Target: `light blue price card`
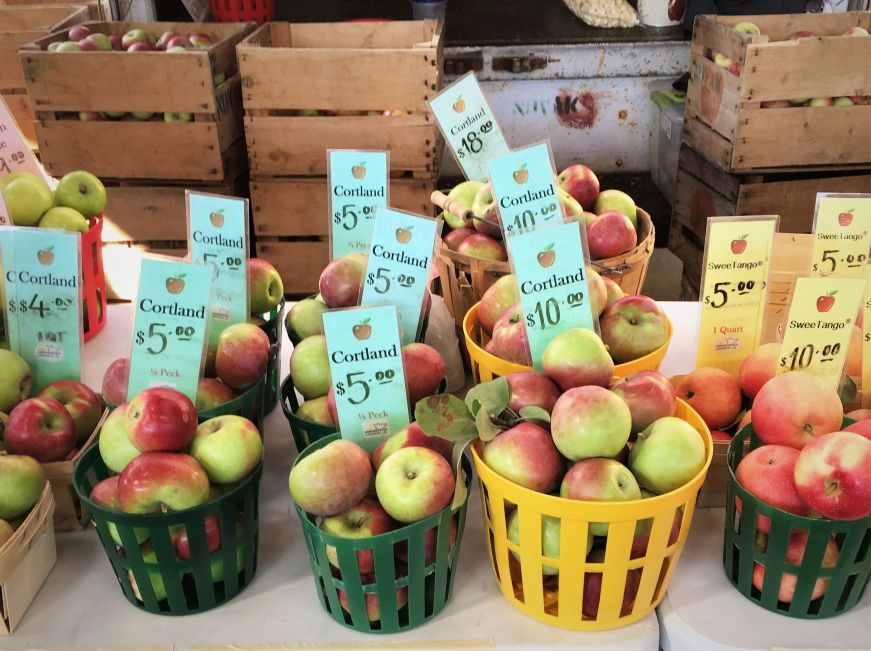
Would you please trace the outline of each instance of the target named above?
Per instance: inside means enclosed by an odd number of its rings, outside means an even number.
[[[393,304],[328,311],[323,314],[323,323],[339,422],[339,429],[343,438],[353,440],[371,453],[379,443],[410,423],[399,333],[397,310]]]
[[[579,223],[573,222],[517,235],[508,242],[511,266],[517,279],[533,364],[536,370],[541,370],[541,362],[544,349],[553,337],[567,329],[579,327],[596,330],[588,286],[585,261],[587,257]]]
[[[349,253],[366,253],[370,242],[376,210],[389,204],[389,153],[385,151],[328,150],[328,184],[329,192],[331,260]]]
[[[174,388],[195,400],[202,369],[214,270],[211,265],[183,262],[173,258],[155,257],[142,258],[139,287],[136,302],[130,360],[130,374],[128,388],[128,400],[146,388],[161,386]]]
[[[0,230],[0,253],[3,263],[4,295],[7,335],[9,348],[23,358],[31,367],[34,394],[53,382],[60,380],[79,380],[81,372],[82,325],[81,268],[81,234],[50,229],[12,227]]]
[[[207,334],[209,343],[216,344],[219,334],[231,324],[247,322],[250,313],[249,305],[247,269],[248,247],[248,199],[196,192],[185,190],[188,215],[188,240],[191,260],[214,268],[215,274],[212,286],[211,307]]]
[[[555,181],[553,162],[549,142],[544,142],[520,149],[488,161],[494,196],[498,203],[501,219],[506,236],[512,236],[520,232],[526,232],[561,224],[563,217]]]
[[[507,154],[510,149],[473,72],[469,72],[441,92],[429,103],[439,127],[460,167],[468,180],[486,181],[488,177],[487,161],[491,158]]]
[[[417,339],[421,323],[421,315],[427,280],[432,262],[436,237],[442,228],[439,221],[387,208],[379,208],[376,214],[360,305],[395,304],[399,315],[403,343],[412,343]]]

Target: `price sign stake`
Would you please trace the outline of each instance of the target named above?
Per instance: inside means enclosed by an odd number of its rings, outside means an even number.
[[[231,324],[247,322],[250,313],[249,305],[247,269],[248,247],[248,199],[194,192],[185,190],[188,219],[188,240],[191,260],[214,268],[214,281],[212,285],[211,307],[208,328],[208,341],[214,345],[222,331]]]
[[[328,150],[328,175],[330,223],[331,260],[349,253],[367,253],[371,238],[376,210],[389,204],[389,151]]]
[[[3,260],[4,298],[8,342],[11,350],[21,356],[31,366],[34,394],[51,383],[60,380],[79,380],[81,372],[82,323],[81,306],[81,234],[48,229],[13,227],[0,231],[0,254]]]
[[[512,270],[516,274],[533,363],[536,370],[541,370],[541,362],[544,349],[553,337],[568,329],[576,327],[595,329],[596,321],[593,316],[586,276],[585,261],[587,257],[579,223],[572,222],[545,229],[517,235],[510,239],[509,248]]]
[[[865,281],[863,305],[863,329],[862,374],[862,382],[861,403],[863,408],[871,408],[871,265],[866,265],[865,270]]]
[[[839,385],[857,313],[863,297],[865,278],[852,278],[827,276],[819,277],[803,276],[796,278],[779,361],[777,368],[778,373],[794,370],[804,370],[814,373],[835,388]]]
[[[429,103],[441,131],[467,179],[485,181],[488,175],[487,162],[490,158],[507,154],[510,149],[473,72],[469,72],[441,92]]]
[[[403,343],[410,343],[416,340],[419,331],[423,301],[434,249],[435,240],[442,222],[387,208],[378,208],[376,215],[361,299],[361,305],[373,305],[387,303],[395,305],[399,314]]]
[[[736,377],[742,361],[760,345],[766,302],[769,264],[774,236],[778,225],[778,216],[762,216],[757,217],[712,217],[708,219],[702,280],[700,329],[696,363],[698,367],[710,366],[722,369]]]
[[[498,202],[501,219],[506,237],[521,233],[564,223],[563,216],[555,183],[553,161],[549,144],[545,142],[520,149],[488,161],[494,196]]]
[[[144,389],[157,386],[173,387],[195,401],[201,373],[214,270],[212,266],[184,262],[171,258],[145,257],[142,261],[136,304],[130,360],[128,400]]]
[[[818,193],[816,203],[812,260],[811,271],[824,274],[863,278],[871,244],[871,194],[834,194]]]
[[[323,322],[341,436],[354,441],[371,453],[380,442],[410,422],[404,373],[402,362],[397,310],[393,304],[328,311],[323,314]]]

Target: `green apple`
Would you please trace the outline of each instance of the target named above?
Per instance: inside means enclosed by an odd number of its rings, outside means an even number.
[[[299,301],[292,306],[285,317],[285,325],[290,337],[299,340],[303,340],[310,336],[323,334],[322,314],[329,309],[324,302],[315,299],[307,298]]]
[[[597,216],[607,211],[615,210],[627,216],[637,230],[637,209],[634,200],[627,194],[618,190],[609,189],[600,192],[593,207],[593,211]]]
[[[320,526],[322,530],[331,535],[344,538],[364,539],[383,534],[395,528],[396,524],[376,500],[366,498],[342,513],[324,518]],[[374,558],[372,549],[360,549],[356,554],[358,569],[361,576],[370,574],[374,572]],[[335,546],[327,545],[326,550],[327,559],[334,567],[339,568],[338,554]]]
[[[6,349],[0,349],[0,369],[4,369],[0,377],[0,411],[8,414],[14,406],[29,396],[32,386],[32,379],[30,367],[25,360],[16,354]]]
[[[44,213],[52,207],[53,201],[51,192],[42,180],[32,175],[28,177],[20,177],[8,183],[2,191],[3,196],[9,216],[14,224],[20,226],[35,226]]]
[[[328,407],[328,400],[327,396],[322,396],[317,398],[306,400],[299,408],[296,413],[296,416],[301,419],[327,426],[335,426],[336,424],[333,420]]]
[[[21,455],[5,455],[0,455],[0,519],[7,520],[13,520],[28,513],[38,501],[43,489],[45,479],[45,475],[41,465],[32,457]]]
[[[612,391],[599,386],[590,385],[571,388],[560,396],[553,408],[551,418],[551,430],[555,445],[564,456],[573,461],[594,457],[614,457],[619,454],[628,441],[631,431],[631,412],[625,401]]]
[[[78,43],[71,41],[67,41],[61,43],[56,47],[54,51],[59,52],[80,52],[84,51],[82,47]]]
[[[543,556],[557,561],[560,557],[560,537],[561,519],[551,516],[541,515],[541,552]],[[509,520],[508,527],[508,538],[514,544],[520,546],[519,510],[515,509]],[[542,571],[543,575],[559,575],[559,567],[550,565],[542,565]],[[593,546],[594,536],[589,534],[587,538],[585,556],[589,553]],[[521,555],[512,549],[512,553],[519,562]]]
[[[297,460],[290,472],[289,481],[289,489],[292,497],[299,507],[313,515],[332,516],[340,514],[359,502],[366,496],[373,473],[368,453],[356,443],[346,439],[340,439],[331,442],[311,453]]]
[[[13,536],[14,530],[10,524],[4,520],[0,518],[0,550],[4,546],[7,541]]]
[[[148,121],[154,116],[154,112],[140,111],[136,111],[131,113],[134,118],[141,121]]]
[[[38,226],[44,228],[60,229],[64,231],[86,233],[89,229],[89,225],[87,219],[78,211],[72,208],[64,207],[53,207],[46,212],[39,221]]]
[[[101,429],[98,443],[101,456],[107,468],[116,473],[121,473],[130,461],[141,454],[128,437],[126,419],[125,415],[127,403],[123,403],[114,409],[108,416]]]
[[[628,468],[618,461],[608,458],[596,457],[582,460],[572,466],[566,474],[561,485],[560,496],[564,498],[586,501],[605,501],[612,502],[641,500],[640,488],[637,481]],[[606,536],[608,532],[608,522],[592,522],[589,527],[591,536]]]
[[[703,468],[705,460],[705,447],[701,436],[688,422],[676,417],[664,417],[655,421],[639,434],[629,456],[629,467],[641,486],[656,494],[663,494],[679,488],[688,482]]]
[[[263,450],[261,435],[255,425],[246,418],[235,415],[223,415],[207,420],[199,425],[190,447],[190,453],[203,467],[212,483],[221,484],[229,484],[244,479],[256,468],[260,461]]]
[[[757,25],[751,22],[741,22],[733,26],[735,30],[742,33],[754,35],[760,35],[761,31]]]
[[[315,335],[302,340],[294,347],[290,360],[290,373],[294,386],[303,396],[306,400],[327,395],[330,388],[331,377],[325,336],[321,335]]]
[[[146,542],[142,547],[142,559],[148,566],[146,569],[155,598],[158,602],[167,599],[167,593],[164,581],[160,572],[156,554],[150,542]],[[135,597],[140,601],[144,601],[140,590],[132,571],[128,569],[128,577],[132,587]]]
[[[55,191],[55,198],[57,205],[77,209],[87,220],[102,212],[105,208],[107,200],[106,189],[100,180],[91,173],[84,171],[75,171],[62,176]]]
[[[542,357],[543,371],[565,391],[571,388],[589,385],[608,386],[614,373],[614,363],[601,339],[594,331],[583,328],[570,328],[553,337],[545,348]]]
[[[283,282],[278,272],[272,264],[265,260],[257,258],[250,258],[247,263],[250,309],[251,314],[263,314],[269,312],[279,304],[284,295]]]
[[[0,177],[0,193],[11,183],[16,180],[24,178],[40,182],[47,187],[44,180],[39,176],[30,172],[22,171],[15,171],[17,172],[12,172]]]
[[[401,523],[411,523],[433,515],[449,506],[454,495],[455,481],[451,464],[439,453],[428,448],[418,447],[409,447],[399,449],[384,460],[377,471],[375,483],[378,500],[390,516]]]
[[[242,524],[237,521],[236,526],[237,551],[236,553],[236,568],[238,572],[244,571],[245,561],[244,530]],[[213,583],[223,582],[225,577],[225,572],[223,554],[213,554],[210,564],[210,570]]]
[[[481,181],[464,181],[453,188],[448,195],[449,199],[457,202],[466,208],[471,209],[473,205],[475,198],[479,191],[484,185]],[[473,227],[473,220],[469,219],[465,219],[461,216],[445,211],[444,214],[444,221],[453,229],[466,227],[467,228]]]
[[[164,114],[164,121],[168,123],[181,122],[189,122],[193,119],[193,115],[191,113],[181,112],[168,112]]]

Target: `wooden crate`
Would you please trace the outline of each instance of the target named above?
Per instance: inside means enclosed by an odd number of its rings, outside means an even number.
[[[21,92],[13,93],[2,93],[2,99],[6,104],[13,118],[17,124],[24,138],[26,143],[31,150],[37,150],[38,146],[35,125],[35,118],[26,91],[22,90]]]
[[[111,6],[109,0],[51,0],[47,3],[46,0],[0,0],[0,7],[10,6],[11,7],[41,5],[48,4],[59,5],[72,5],[85,6],[88,11],[88,19],[94,21],[112,21]]]
[[[329,243],[326,237],[302,239],[256,237],[256,257],[265,259],[275,266],[283,280],[285,294],[295,297],[301,297],[318,292],[318,282],[321,272],[330,262]]]
[[[871,38],[840,36],[850,27],[859,26],[871,31],[871,12],[846,13],[757,16],[698,16],[694,26],[683,140],[725,171],[744,173],[777,169],[803,170],[868,168],[871,164],[871,102]],[[761,102],[808,97],[866,96],[864,105],[813,107],[762,108]],[[717,52],[741,66],[738,75],[712,62]],[[731,27],[746,20],[758,25],[763,35],[746,35]],[[800,29],[817,33],[820,37],[789,40],[789,36]]]
[[[104,179],[135,179],[223,182],[234,167],[233,155],[241,151],[235,144],[243,138],[240,78],[237,69],[235,45],[254,29],[254,23],[228,24],[102,22],[88,24],[93,31],[120,35],[136,27],[158,35],[170,29],[181,35],[199,31],[213,37],[214,45],[177,54],[110,52],[64,53],[43,51],[47,44],[67,38],[61,32],[40,40],[20,54],[30,100],[37,117],[37,133],[42,162],[50,174],[57,177],[82,166],[82,151],[88,152],[88,170]],[[80,121],[77,114],[82,111],[111,112],[156,112],[150,121],[123,120]],[[167,123],[163,120],[163,113],[190,113],[191,121]],[[224,75],[224,81],[215,86],[214,75]]]
[[[417,178],[433,178],[437,173],[441,138],[427,103],[442,87],[442,24],[436,21],[400,21],[396,22],[295,24],[278,22],[265,24],[238,46],[250,170],[252,177],[322,175],[327,173],[326,148],[389,150],[391,171],[407,172]]]

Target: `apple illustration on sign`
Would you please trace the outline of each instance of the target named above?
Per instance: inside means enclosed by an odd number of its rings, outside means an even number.
[[[361,341],[366,340],[370,337],[372,329],[369,323],[370,319],[366,318],[358,324],[354,325],[352,329],[353,334],[357,339]]]
[[[816,307],[819,312],[823,313],[827,312],[831,309],[835,302],[835,298],[834,296],[837,292],[837,290],[831,290],[828,294],[818,297],[816,303]]]
[[[352,166],[351,171],[353,178],[358,179],[363,179],[366,174],[366,161],[362,161],[356,165]]]
[[[732,253],[737,255],[742,253],[746,250],[747,244],[747,240],[748,234],[742,234],[739,239],[732,240],[730,245]]]
[[[219,210],[212,212],[209,217],[212,224],[215,228],[221,228],[224,223],[224,209],[219,209]]]
[[[457,99],[452,106],[453,110],[457,113],[462,113],[465,109],[465,102],[462,98],[461,94]]]
[[[525,162],[519,169],[513,172],[513,178],[517,184],[524,184],[527,182],[529,175],[527,168],[526,170],[527,165]]]
[[[845,227],[849,226],[853,219],[853,214],[854,209],[852,208],[847,211],[843,212],[838,215],[838,222],[840,226]]]
[[[184,278],[186,274],[182,273],[176,276],[168,278],[165,283],[167,291],[172,294],[176,295],[181,293],[184,288],[185,284]]]
[[[537,254],[537,260],[541,267],[546,268],[552,266],[555,261],[555,253],[553,250],[554,244],[550,243],[542,251]]]
[[[404,228],[398,228],[395,233],[396,239],[400,244],[407,244],[411,240],[412,236],[412,231],[414,227],[410,225]]]
[[[48,266],[52,264],[54,259],[53,246],[50,246],[38,251],[37,254],[38,261],[43,265]]]

